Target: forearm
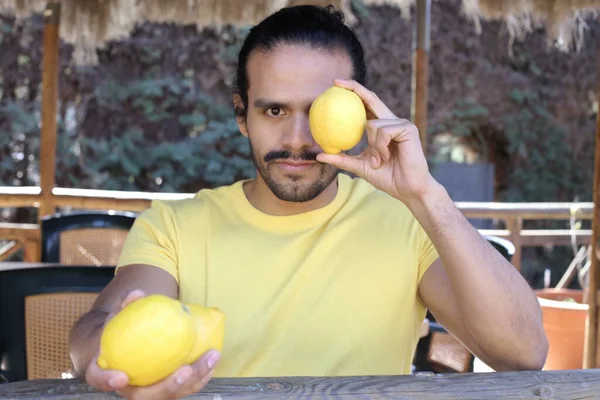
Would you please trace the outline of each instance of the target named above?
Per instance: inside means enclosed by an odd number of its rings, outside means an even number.
[[[434,183],[422,198],[412,199],[406,203],[430,238],[439,254],[451,283],[463,320],[476,343],[489,359],[497,361],[496,369],[539,368],[545,356],[547,345],[541,321],[541,309],[534,293],[516,268],[491,246],[467,220],[457,208],[441,184]]]
[[[107,312],[98,310],[92,310],[79,319],[71,331],[69,339],[69,349],[71,358],[74,365],[76,374],[79,376],[85,375],[86,369],[90,362],[97,354],[99,347],[101,334],[108,314]]]

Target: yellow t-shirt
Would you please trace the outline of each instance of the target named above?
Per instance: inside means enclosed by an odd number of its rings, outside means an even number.
[[[156,201],[138,217],[128,236],[118,265],[147,264],[162,268],[178,280],[181,300],[221,308],[226,316],[224,348],[215,376],[320,376],[409,374],[426,309],[418,298],[418,282],[438,254],[417,220],[401,202],[374,188],[364,180],[340,174],[338,191],[334,200],[323,208],[293,216],[275,216],[262,213],[251,205],[244,194],[241,181],[228,186],[198,192],[193,199],[174,201]]]

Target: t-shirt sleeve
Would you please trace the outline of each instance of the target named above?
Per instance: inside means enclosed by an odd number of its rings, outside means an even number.
[[[163,269],[179,281],[178,272],[178,244],[176,220],[172,208],[163,200],[154,200],[149,208],[145,210],[138,216],[128,234],[123,246],[117,265],[117,270],[131,264],[147,264]]]
[[[420,283],[421,279],[425,273],[435,260],[439,258],[439,255],[437,251],[429,237],[425,231],[419,223],[418,227],[419,247],[418,252],[419,256],[418,269],[418,283]]]

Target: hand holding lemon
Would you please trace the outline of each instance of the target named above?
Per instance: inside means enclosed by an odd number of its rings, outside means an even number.
[[[166,296],[157,294],[146,296],[141,292],[137,291],[125,299],[121,308],[114,316],[108,318],[101,336],[99,353],[97,359],[91,362],[87,370],[86,379],[90,385],[100,389],[113,390],[128,398],[179,398],[198,391],[211,379],[223,345],[224,329],[224,315],[219,309],[192,304],[186,304]]]
[[[309,120],[312,134],[316,143],[325,151],[317,156],[317,160],[358,175],[374,186],[405,203],[424,194],[434,184],[420,141],[418,130],[409,120],[399,118],[372,92],[356,81],[336,80],[335,85],[316,98],[310,111]],[[357,144],[365,129],[368,141],[368,149],[356,156],[351,156],[340,152]],[[360,99],[361,107],[355,100]]]

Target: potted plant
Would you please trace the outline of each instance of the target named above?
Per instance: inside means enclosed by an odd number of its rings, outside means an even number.
[[[585,293],[587,273],[591,259],[589,255],[591,246],[581,248],[571,263],[569,267],[555,288],[546,288],[535,291],[542,309],[543,319],[543,324],[549,343],[549,351],[544,370],[583,369],[583,362],[585,335],[585,330],[589,307],[587,303]],[[576,273],[578,275],[580,283],[584,289],[570,289],[566,288]]]

